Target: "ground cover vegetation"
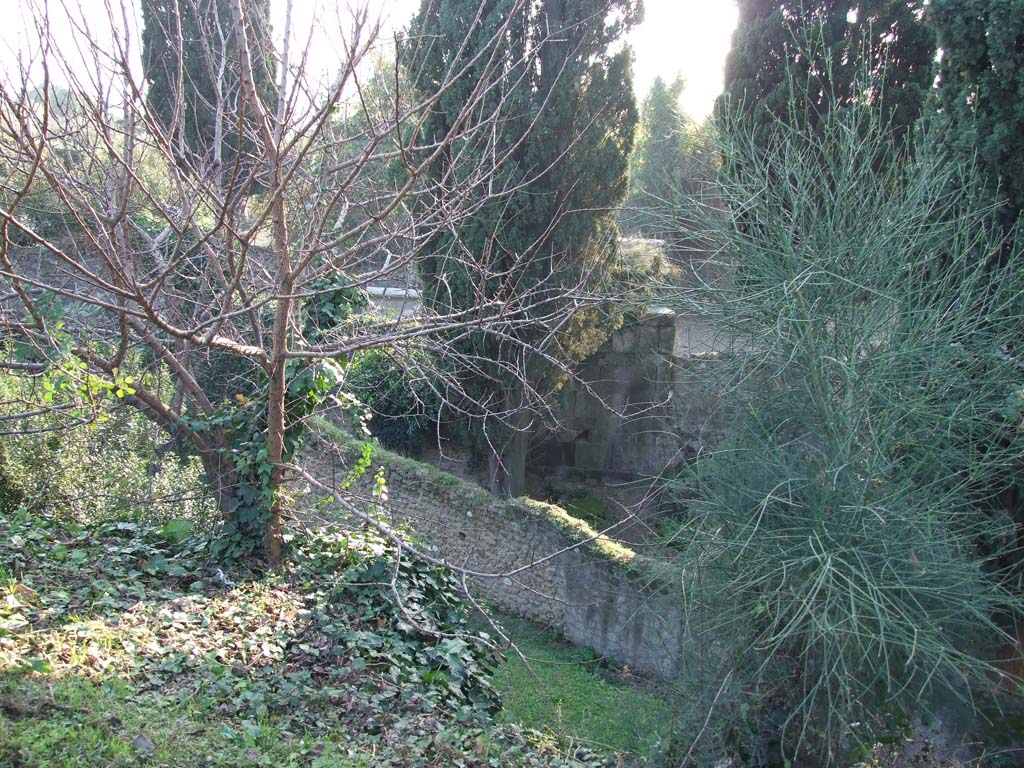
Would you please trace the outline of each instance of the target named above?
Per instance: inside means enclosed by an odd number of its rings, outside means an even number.
[[[497,719],[498,693],[490,681],[499,659],[487,634],[470,628],[455,579],[442,569],[396,558],[393,549],[371,534],[332,529],[300,534],[288,567],[262,576],[238,567],[222,570],[210,556],[208,537],[194,534],[189,520],[178,518],[162,525],[126,520],[81,524],[21,509],[4,515],[0,562],[4,573],[0,619],[0,760],[11,766],[247,765],[304,766],[598,766],[615,764],[581,743],[562,751],[551,736]]]
[[[553,632],[523,619],[501,615],[501,627],[515,642],[521,654],[507,654],[494,672],[494,685],[500,690],[503,709],[514,722],[552,734],[565,744],[578,743],[599,750],[612,749],[625,760],[638,763],[648,757],[656,766],[671,729],[672,715],[670,707],[651,682],[631,677],[629,671],[616,668],[590,650],[569,644]],[[639,680],[647,687],[635,685]]]

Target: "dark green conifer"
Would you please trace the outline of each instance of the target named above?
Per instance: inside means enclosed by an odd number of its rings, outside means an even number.
[[[143,68],[147,86],[147,104],[170,143],[179,166],[192,176],[208,178],[226,188],[251,190],[258,181],[261,134],[240,82],[240,50],[230,0],[144,0],[141,4],[143,23]],[[269,0],[245,0],[242,4],[250,57],[258,98],[268,105],[273,102],[275,91],[275,63],[270,36]]]
[[[977,163],[983,177],[1006,202],[1005,217],[1007,224],[1016,220],[1024,209],[1024,0],[932,0],[928,14],[942,51],[936,94],[939,121],[945,128],[944,137],[950,146],[966,159]]]
[[[522,491],[526,428],[531,419],[528,389],[537,388],[549,368],[540,350],[564,360],[586,352],[580,338],[593,345],[594,334],[552,334],[548,324],[569,287],[598,287],[614,257],[617,233],[613,213],[626,194],[628,161],[637,120],[629,49],[617,46],[624,32],[641,18],[640,0],[423,0],[410,36],[406,60],[420,94],[433,94],[449,74],[466,68],[466,74],[444,93],[423,130],[427,143],[448,134],[465,104],[477,99],[477,111],[489,124],[455,155],[451,153],[433,165],[432,179],[467,190],[483,170],[496,166],[497,173],[473,192],[479,195],[479,212],[450,234],[431,243],[421,267],[426,303],[440,313],[475,311],[483,327],[500,307],[524,307],[515,325],[495,334],[474,334],[466,348],[481,361],[475,383],[480,392],[494,391],[506,418],[484,426],[495,455],[492,465],[492,488],[515,495]],[[488,44],[495,34],[502,39],[494,54],[501,57],[496,68]],[[482,83],[480,73],[490,68],[501,76]]]
[[[921,114],[923,101],[931,85],[935,50],[934,36],[923,20],[925,0],[739,0],[739,22],[725,69],[725,92],[718,105],[719,113],[739,114],[751,122],[762,139],[774,121],[814,128],[829,110],[865,103],[879,108],[895,134],[903,137]]]
[[[687,189],[687,175],[694,170],[688,139],[691,133],[689,122],[680,109],[679,100],[686,83],[678,76],[670,85],[657,76],[642,106],[637,142],[630,168],[630,189],[622,219],[625,231],[645,237],[673,240],[677,237],[676,209]]]

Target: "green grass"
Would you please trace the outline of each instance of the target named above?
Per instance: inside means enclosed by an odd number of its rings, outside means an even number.
[[[0,689],[0,763],[11,768],[61,768],[73,766],[132,766],[147,765],[202,766],[299,765],[301,759],[324,747],[313,742],[288,743],[281,736],[269,723],[253,724],[248,729],[234,730],[230,720],[199,711],[188,702],[155,694],[140,694],[136,687],[116,678],[98,683],[73,677],[49,681],[39,676],[4,675]]]
[[[556,634],[524,619],[502,616],[502,626],[529,662],[529,667],[511,650],[495,673],[494,683],[500,694],[507,718],[565,740],[603,746],[635,756],[646,756],[667,732],[672,718],[668,705],[657,697],[636,687],[616,682],[601,666],[593,651],[569,645]]]

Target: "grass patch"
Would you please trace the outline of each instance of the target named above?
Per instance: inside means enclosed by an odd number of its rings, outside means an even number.
[[[16,768],[63,768],[67,766],[126,766],[151,765],[200,766],[299,765],[301,758],[326,747],[315,742],[288,743],[266,722],[235,733],[230,719],[213,717],[174,697],[139,693],[136,687],[116,678],[101,682],[70,678],[49,681],[39,676],[5,676],[0,684],[0,764]]]
[[[501,616],[502,626],[529,661],[529,669],[515,653],[509,652],[494,674],[494,683],[499,692],[507,718],[569,742],[598,745],[635,756],[646,757],[666,734],[671,721],[670,706],[652,694],[614,680],[590,649],[580,648],[567,643],[555,633],[524,619]]]
[[[604,529],[607,518],[607,508],[605,503],[601,500],[591,496],[580,496],[570,499],[564,506],[567,513],[585,522],[592,527],[599,530]]]

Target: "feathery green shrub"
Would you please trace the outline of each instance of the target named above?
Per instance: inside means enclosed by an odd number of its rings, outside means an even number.
[[[721,353],[723,406],[732,416],[721,444],[701,455],[684,479],[689,516],[673,540],[690,572],[702,574],[697,598],[714,618],[704,628],[721,667],[737,711],[757,701],[762,722],[750,731],[775,730],[778,751],[790,757],[815,751],[799,764],[836,764],[855,743],[878,735],[851,725],[901,719],[955,699],[969,702],[995,671],[986,662],[988,646],[1005,638],[1006,619],[1019,611],[1019,590],[1011,590],[1014,530],[1004,499],[1024,468],[1024,356],[1024,277],[1014,257],[1001,262],[992,208],[972,174],[936,152],[925,136],[912,158],[902,154],[868,110],[849,109],[826,115],[814,131],[778,125],[767,144],[726,126],[723,137],[722,209],[703,217],[710,246],[729,277],[685,297],[684,303],[717,323],[728,343]]]

